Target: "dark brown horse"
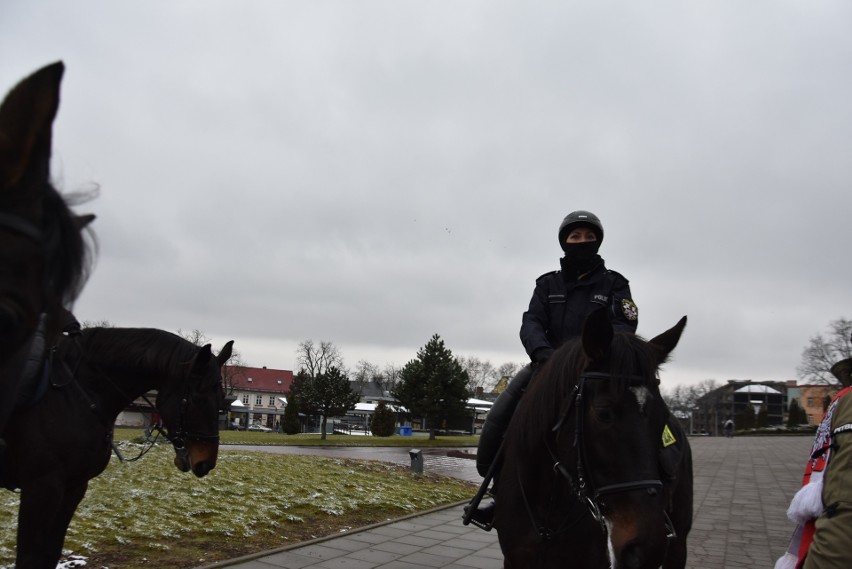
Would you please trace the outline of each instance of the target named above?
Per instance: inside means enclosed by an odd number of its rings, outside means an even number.
[[[56,338],[63,325],[65,309],[77,296],[87,276],[89,249],[80,231],[94,216],[79,217],[72,213],[62,197],[50,183],[50,168],[52,125],[59,105],[59,88],[64,68],[63,63],[55,63],[36,72],[11,90],[0,106],[0,388],[4,392],[0,402],[0,431],[5,425],[20,390],[32,375],[28,361],[41,359],[45,338]]]
[[[63,337],[46,369],[44,392],[29,408],[16,410],[2,435],[8,441],[0,481],[8,489],[20,488],[20,505],[18,526],[16,569],[53,569],[59,559],[68,525],[92,478],[98,476],[106,467],[110,459],[113,425],[119,413],[130,403],[150,390],[157,390],[156,409],[162,419],[164,432],[176,449],[175,465],[182,471],[204,476],[217,465],[219,415],[225,403],[220,368],[231,355],[232,341],[215,357],[209,344],[201,348],[171,333],[152,329],[92,328],[77,336]]]
[[[562,567],[601,569],[684,568],[686,559],[686,539],[692,519],[692,477],[691,456],[687,439],[660,396],[657,370],[677,344],[686,322],[685,316],[675,327],[648,342],[632,334],[614,333],[604,310],[591,314],[585,324],[582,337],[561,347],[533,379],[507,431],[494,520],[505,561],[504,567],[539,569]]]

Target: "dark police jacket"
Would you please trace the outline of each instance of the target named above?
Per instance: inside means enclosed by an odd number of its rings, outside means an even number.
[[[602,263],[582,278],[572,282],[566,282],[561,271],[553,271],[539,277],[528,309],[523,315],[520,337],[529,357],[539,348],[557,348],[568,339],[580,335],[586,316],[603,305],[609,309],[611,321],[616,331],[635,333],[638,323],[638,310],[632,299],[628,280],[617,272],[609,270]]]

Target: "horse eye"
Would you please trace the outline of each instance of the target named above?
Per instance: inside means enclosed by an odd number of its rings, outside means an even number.
[[[607,407],[595,407],[595,416],[600,422],[605,423],[611,423],[613,419],[611,410]]]

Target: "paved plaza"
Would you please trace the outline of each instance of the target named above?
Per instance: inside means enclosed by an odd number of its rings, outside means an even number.
[[[793,526],[784,515],[790,499],[800,484],[805,461],[812,441],[810,437],[696,437],[690,439],[693,450],[695,474],[694,525],[688,539],[689,557],[687,567],[698,569],[771,568],[785,549]],[[499,569],[503,563],[495,531],[487,532],[461,523],[462,504],[328,538],[206,566],[202,568],[231,567],[242,569],[472,569]],[[424,450],[425,468],[470,480],[478,480],[472,460],[453,458]],[[374,458],[402,463],[408,455],[375,448],[380,453]],[[331,451],[340,454],[350,451]]]

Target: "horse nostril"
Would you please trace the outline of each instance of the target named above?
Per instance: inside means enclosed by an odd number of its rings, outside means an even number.
[[[199,478],[203,477],[209,473],[215,467],[215,463],[213,464],[207,461],[202,461],[194,466],[193,473]]]

